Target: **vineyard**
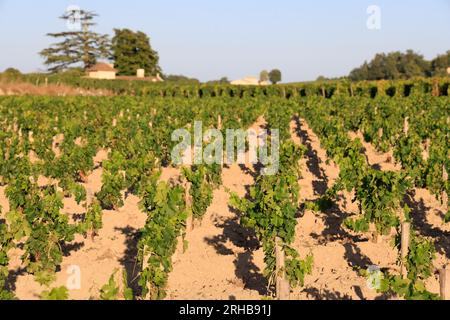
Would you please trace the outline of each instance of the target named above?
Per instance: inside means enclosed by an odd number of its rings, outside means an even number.
[[[344,80],[334,81],[321,81],[306,83],[285,84],[274,86],[246,86],[202,84],[194,85],[190,84],[156,83],[149,83],[145,81],[110,80],[96,80],[68,74],[33,74],[10,76],[0,73],[0,82],[15,82],[32,84],[40,87],[65,85],[82,90],[97,90],[96,95],[102,95],[109,93],[116,95],[129,95],[145,97],[163,97],[206,98],[215,97],[238,98],[261,97],[279,97],[287,99],[302,97],[309,97],[318,96],[326,98],[331,98],[336,96],[359,97],[368,97],[373,98],[382,96],[397,97],[406,97],[418,95],[450,96],[450,81],[446,78],[420,78],[413,80],[394,80],[370,81],[352,82]]]
[[[175,87],[116,82],[109,88],[107,82],[30,77],[27,81],[38,84],[61,82],[87,89],[107,89],[118,95],[103,97],[0,97],[0,299],[146,299],[414,299],[435,300],[443,298],[442,282],[450,257],[449,171],[450,167],[450,118],[449,81],[444,79],[397,82],[359,83],[333,83],[243,88],[229,86]],[[202,164],[174,166],[170,152],[180,143],[172,139],[173,132],[182,127],[192,133],[195,121],[202,121],[203,129],[218,129],[225,135],[229,129],[268,129],[267,144],[272,145],[273,129],[279,129],[279,171],[273,175],[264,175],[265,164]]]

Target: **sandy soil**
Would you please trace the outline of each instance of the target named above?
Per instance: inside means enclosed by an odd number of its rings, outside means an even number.
[[[248,187],[254,183],[254,168],[250,166],[231,165],[223,170],[223,186],[214,192],[214,200],[201,224],[187,230],[186,240],[188,244],[187,250],[183,251],[183,244],[180,238],[178,252],[173,256],[174,268],[169,278],[167,299],[260,299],[267,295],[267,284],[262,274],[264,267],[263,252],[253,234],[239,225],[239,215],[228,207],[228,189],[243,196],[247,193]],[[318,213],[307,210],[298,218],[297,235],[294,245],[303,257],[312,252],[314,256],[313,274],[306,276],[304,288],[293,288],[292,299],[384,299],[393,298],[380,295],[368,288],[366,280],[357,271],[375,265],[397,272],[397,251],[392,249],[387,238],[375,244],[366,236],[360,236],[344,230],[340,224],[349,214],[357,212],[357,206],[351,202],[351,194],[343,193],[337,204],[328,213]],[[70,291],[70,299],[83,299],[98,298],[100,289],[116,269],[126,270],[132,286],[136,284],[136,277],[139,271],[136,264],[137,231],[145,225],[146,216],[138,208],[139,198],[128,196],[124,207],[117,211],[104,211],[104,227],[95,239],[79,237],[65,248],[66,254],[53,287],[67,284],[71,277],[72,266],[78,266],[81,273],[81,289]],[[327,163],[326,152],[320,147],[320,141],[304,121],[297,119],[291,123],[292,139],[297,143],[303,143],[307,148],[307,153],[302,161],[302,177],[299,181],[301,188],[301,201],[318,199],[339,176],[339,167],[331,161]],[[416,190],[409,200],[413,210],[414,224],[420,233],[435,240],[438,252],[435,264],[437,270],[450,262],[450,226],[442,223],[443,207],[427,190]],[[20,261],[20,249],[10,251],[11,259],[9,284],[20,299],[38,299],[41,292],[47,288],[39,286],[22,268]],[[89,176],[85,187],[93,193],[101,190],[101,162],[107,158],[107,151],[101,151],[95,159],[98,166]],[[365,144],[366,154],[370,163],[385,170],[396,168],[387,154],[377,154],[370,144]],[[84,209],[76,204],[73,199],[66,199],[64,211],[73,219],[79,219]],[[164,170],[161,179],[167,181],[179,177],[181,170],[169,168]],[[8,211],[8,203],[4,194],[4,187],[0,187],[0,204],[3,208],[3,213]],[[436,275],[427,282],[428,289],[437,293],[439,287]],[[253,128],[263,127],[264,123],[261,118]]]
[[[214,199],[201,224],[193,229],[187,231],[188,249],[183,254],[180,249],[174,260],[174,269],[169,278],[168,291],[168,299],[258,299],[265,294],[266,286],[262,273],[264,266],[262,249],[258,249],[258,242],[251,233],[240,226],[238,215],[228,207],[229,196],[226,189],[237,193],[241,196],[245,196],[248,187],[254,183],[253,175],[254,171],[252,166],[248,165],[243,168],[236,164],[223,169],[223,186],[214,192]],[[252,128],[256,130],[263,127],[264,123],[261,118]]]
[[[342,200],[327,213],[318,213],[306,210],[303,217],[298,219],[296,233],[297,237],[294,245],[303,257],[312,252],[314,259],[314,267],[311,275],[306,276],[304,288],[295,288],[291,298],[298,299],[313,299],[317,300],[330,299],[369,299],[384,298],[368,288],[366,279],[359,275],[358,270],[367,268],[372,265],[377,265],[381,267],[394,268],[397,254],[387,243],[371,243],[368,238],[356,236],[342,228],[341,223],[350,213],[357,213],[357,208],[351,201],[353,195],[346,193],[341,193]],[[319,139],[302,119],[296,119],[291,125],[292,138],[295,142],[304,144],[307,148],[306,156],[302,161],[302,179],[300,180],[301,194],[305,200],[314,200],[320,197],[332,185],[339,175],[339,168],[331,159],[327,159],[326,151],[321,148]]]
[[[390,151],[385,153],[379,153],[376,149],[372,144],[365,142],[364,137],[362,133],[358,131],[357,133],[353,132],[349,132],[350,138],[354,140],[359,138],[362,143],[363,147],[364,147],[368,162],[372,167],[380,170],[393,171],[401,171],[401,165],[395,163],[393,152],[394,151]]]

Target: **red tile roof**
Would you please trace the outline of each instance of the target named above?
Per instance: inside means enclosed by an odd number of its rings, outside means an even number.
[[[104,63],[97,63],[97,64],[93,66],[86,71],[90,72],[94,72],[98,71],[105,72],[117,72],[117,69],[114,68],[109,65],[110,64]]]

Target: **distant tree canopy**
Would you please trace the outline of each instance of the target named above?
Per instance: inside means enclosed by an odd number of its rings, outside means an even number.
[[[8,81],[13,80],[17,80],[21,79],[22,75],[22,74],[18,69],[14,68],[8,68],[2,73],[0,73],[0,80],[6,80]]]
[[[438,56],[434,59],[431,61],[431,65],[432,75],[435,76],[449,76],[448,71],[447,71],[450,66],[450,50],[443,54]]]
[[[4,74],[12,75],[16,76],[20,76],[21,74],[20,70],[19,70],[15,68],[9,67],[11,68],[8,68],[4,70]]]
[[[445,54],[438,57],[432,61],[428,61],[421,55],[409,49],[406,53],[398,52],[394,52],[386,54],[377,54],[371,62],[366,62],[360,67],[352,70],[349,76],[350,80],[356,81],[369,80],[385,80],[408,79],[416,77],[445,76],[447,68],[449,67],[450,51]]]
[[[150,44],[150,38],[144,33],[140,31],[135,32],[128,29],[114,29],[115,35],[112,40],[112,57],[115,62],[115,66],[118,70],[118,74],[130,76],[136,74],[137,69],[144,69],[147,75],[155,76],[162,73],[159,63],[159,56],[157,52],[153,50]]]
[[[282,74],[280,70],[276,69],[273,70],[269,72],[269,78],[272,83],[273,84],[277,84],[277,83],[282,81]]]
[[[166,82],[170,82],[186,84],[199,84],[200,82],[198,79],[190,78],[186,76],[180,75],[165,75],[164,78]]]
[[[222,77],[221,79],[217,80],[212,80],[207,82],[207,84],[229,84],[230,82],[228,78],[229,77]]]
[[[263,70],[262,72],[261,70],[260,77],[260,82],[268,82],[270,80],[269,76],[269,72],[267,70]]]
[[[80,30],[76,30],[57,33],[50,33],[46,35],[62,40],[54,44],[50,47],[41,51],[40,54],[45,60],[44,64],[47,65],[50,72],[59,72],[65,70],[74,65],[81,64],[85,70],[96,63],[97,59],[110,57],[110,43],[108,35],[101,35],[90,30],[95,24],[93,21],[97,14],[87,11],[77,11],[73,10],[67,12],[59,18],[68,21],[75,21],[79,20],[80,24]]]

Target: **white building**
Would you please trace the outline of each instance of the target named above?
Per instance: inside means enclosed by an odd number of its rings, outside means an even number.
[[[97,64],[93,66],[87,70],[88,74],[88,77],[94,79],[104,79],[111,80],[116,79],[116,76],[117,70],[115,69],[113,64],[103,63],[97,63]]]
[[[246,86],[244,85],[251,86],[268,85],[271,83],[265,82],[261,82],[258,78],[250,76],[242,79],[236,80],[231,82],[231,85],[241,85]]]

